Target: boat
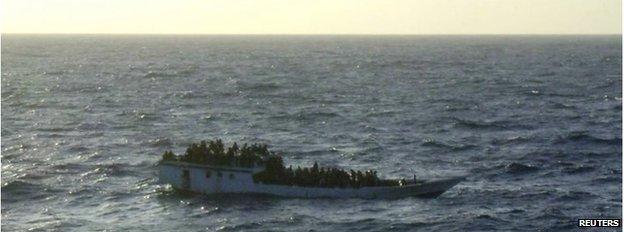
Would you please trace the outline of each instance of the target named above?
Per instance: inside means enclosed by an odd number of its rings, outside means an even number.
[[[183,155],[176,155],[171,151],[166,151],[158,164],[160,182],[171,185],[174,189],[191,192],[207,194],[258,194],[285,197],[308,198],[397,198],[413,196],[418,197],[437,197],[462,181],[465,177],[456,177],[426,181],[416,180],[408,181],[404,179],[379,179],[376,171],[370,170],[364,172],[352,170],[348,171],[337,168],[331,168],[319,167],[316,162],[312,167],[296,168],[284,166],[282,157],[268,150],[268,146],[264,144],[244,144],[241,148],[235,143],[227,149],[221,139],[210,141],[203,141],[191,144]]]
[[[393,198],[414,197],[433,198],[440,195],[462,181],[465,177],[456,177],[426,181],[404,181],[399,185],[392,186],[330,187],[286,185],[263,183],[254,179],[254,175],[262,172],[265,167],[239,167],[199,164],[180,161],[168,161],[164,160],[159,162],[159,178],[162,183],[170,184],[174,189],[189,192],[208,194],[228,194],[232,193],[243,194],[255,194],[297,198],[365,198],[369,199],[382,198]]]

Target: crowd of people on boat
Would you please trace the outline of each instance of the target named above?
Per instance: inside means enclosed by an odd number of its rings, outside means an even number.
[[[171,151],[166,151],[163,155],[163,160],[168,161],[178,161],[199,164],[242,167],[249,167],[264,166],[264,170],[253,175],[253,181],[268,184],[291,185],[311,187],[338,187],[342,188],[349,187],[356,188],[368,186],[392,186],[404,184],[404,180],[382,180],[378,178],[376,171],[370,170],[364,172],[351,170],[347,171],[337,168],[329,168],[321,167],[315,162],[312,167],[297,167],[295,170],[291,165],[287,168],[284,166],[282,157],[273,153],[268,150],[268,146],[264,144],[253,144],[249,146],[245,143],[240,149],[236,142],[227,149],[221,139],[209,141],[203,141],[191,144],[183,155],[177,156]]]
[[[184,154],[180,156],[176,156],[172,151],[166,151],[163,155],[163,160],[168,161],[179,161],[200,164],[226,166],[246,167],[248,168],[263,165],[270,153],[267,145],[253,143],[250,147],[246,144],[239,148],[238,144],[236,143],[226,149],[224,143],[220,138],[215,140],[207,141],[202,141],[199,143],[194,143],[189,146]]]
[[[347,187],[356,188],[368,186],[392,186],[404,184],[399,180],[382,180],[378,178],[376,171],[370,170],[364,172],[351,170],[347,171],[337,168],[331,168],[319,167],[316,161],[312,167],[298,167],[294,170],[292,166],[285,168],[283,164],[280,156],[271,156],[264,171],[254,174],[253,178],[255,182],[260,182],[268,184],[291,185],[309,187],[334,187],[345,188]]]

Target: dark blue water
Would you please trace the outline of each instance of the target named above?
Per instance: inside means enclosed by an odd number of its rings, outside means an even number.
[[[196,231],[200,230],[291,231],[415,231],[529,230],[566,231],[576,229],[576,218],[621,217],[622,125],[621,36],[419,36],[37,36],[3,35],[2,46],[2,229],[8,231],[33,229],[66,231],[115,230]],[[409,198],[392,200],[283,199],[262,197],[182,195],[157,182],[155,164],[166,149],[182,152],[190,142],[218,137],[228,141],[265,142],[293,165],[311,165],[315,160],[324,166],[338,166],[350,169],[376,169],[384,177],[428,178],[468,174],[468,179],[436,199]]]

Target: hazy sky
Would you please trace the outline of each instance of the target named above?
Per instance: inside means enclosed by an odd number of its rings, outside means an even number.
[[[204,34],[621,34],[621,0],[29,0],[28,0],[1,0],[2,33],[165,33]]]

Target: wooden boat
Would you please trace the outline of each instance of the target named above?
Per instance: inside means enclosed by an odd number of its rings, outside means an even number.
[[[177,161],[163,161],[159,162],[159,171],[160,181],[172,185],[175,189],[205,194],[238,193],[271,195],[283,197],[310,198],[399,198],[412,196],[417,197],[436,197],[453,187],[465,178],[459,177],[419,182],[413,181],[405,182],[401,185],[393,186],[366,186],[357,188],[353,187],[308,187],[293,185],[268,184],[259,182],[254,182],[253,175],[264,170],[263,167],[246,168],[240,167],[206,165]]]

